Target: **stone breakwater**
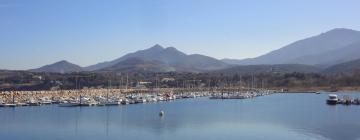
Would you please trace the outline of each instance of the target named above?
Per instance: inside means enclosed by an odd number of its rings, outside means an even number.
[[[209,92],[201,91],[188,92],[178,91],[174,93],[173,89],[156,89],[152,90],[146,89],[142,90],[128,89],[83,89],[81,90],[66,90],[44,91],[8,91],[0,92],[0,107],[32,106],[37,106],[45,104],[60,104],[60,106],[95,106],[112,105],[129,104],[151,102],[166,101],[185,98],[191,98],[207,96],[209,95]]]
[[[103,96],[107,95],[112,96],[125,93],[125,94],[134,91],[132,90],[126,90],[128,91],[117,89],[92,89],[90,90],[65,90],[45,91],[6,91],[0,92],[0,103],[12,103],[14,99],[16,103],[17,102],[26,102],[30,100],[52,99],[54,100],[57,98],[77,98],[81,95],[82,96]]]
[[[276,92],[275,91],[263,89],[209,89],[179,89],[159,88],[157,89],[92,89],[70,90],[62,90],[40,91],[6,91],[0,92],[0,107],[32,106],[37,106],[47,104],[60,104],[60,106],[98,106],[113,105],[128,104],[152,102],[166,101],[178,99],[202,97],[206,96],[211,98],[209,99],[245,99],[262,96],[270,95]]]

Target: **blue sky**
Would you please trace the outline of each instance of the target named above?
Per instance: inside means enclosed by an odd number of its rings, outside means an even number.
[[[148,48],[156,44],[160,44],[166,47],[172,46],[188,54],[198,53],[218,58],[235,58],[239,59],[258,56],[270,51],[284,46],[294,41],[318,34],[336,28],[348,28],[360,30],[360,1],[356,0],[244,0],[0,0],[0,69],[27,69],[34,68],[61,60],[66,60],[84,66],[117,58],[127,53]]]

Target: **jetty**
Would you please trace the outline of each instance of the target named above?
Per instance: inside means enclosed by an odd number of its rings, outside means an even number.
[[[81,90],[65,90],[43,91],[6,91],[0,92],[0,107],[11,107],[34,106],[38,106],[54,104],[58,104],[59,107],[75,107],[79,106],[83,107],[98,106],[110,106],[123,105],[145,103],[150,103],[168,101],[191,98],[205,97],[210,95],[210,92],[205,90],[195,90],[167,89],[146,89],[148,90],[140,89],[83,89]]]
[[[111,106],[125,105],[132,104],[149,103],[169,101],[192,98],[204,97],[208,97],[211,99],[245,99],[274,94],[276,92],[272,90],[260,89],[251,88],[253,89],[239,88],[212,88],[156,88],[134,89],[128,88],[124,89],[114,88],[88,89],[62,90],[34,91],[4,91],[0,92],[0,107],[13,107],[34,106],[38,106],[54,104],[58,104],[59,107],[72,107]]]

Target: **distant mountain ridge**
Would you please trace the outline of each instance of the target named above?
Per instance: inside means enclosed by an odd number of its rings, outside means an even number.
[[[357,60],[354,60],[343,63],[338,64],[330,67],[324,70],[323,73],[330,74],[341,74],[339,73],[346,74],[350,74],[356,72],[360,72],[360,59],[355,59]]]
[[[145,60],[137,58],[131,58],[127,59],[111,66],[96,71],[111,71],[130,72],[128,73],[135,72],[165,72],[174,71],[174,69],[173,69],[166,64],[160,61],[152,60]]]
[[[314,65],[318,64],[322,65],[326,65],[329,66],[338,64],[353,60],[358,59],[360,58],[360,54],[359,56],[360,50],[360,42],[356,42],[351,44],[350,44],[342,48],[329,51],[319,54],[313,55],[309,55],[293,60],[294,63],[300,63],[307,62],[307,64]]]
[[[130,58],[134,58],[145,59],[149,57],[157,57],[155,56],[164,50],[164,48],[163,47],[157,44],[156,45],[148,49],[142,50],[137,51],[133,53],[129,53],[121,57],[111,61],[103,62],[93,65],[84,68],[87,70],[91,71],[95,70],[99,70],[110,66],[118,63],[125,60]]]
[[[77,65],[64,60],[57,62],[52,64],[46,65],[42,67],[36,69],[32,69],[28,71],[37,72],[46,72],[61,73],[65,73],[78,72],[83,71],[83,68]]]
[[[294,42],[284,47],[255,58],[250,58],[241,60],[231,59],[227,59],[219,60],[208,56],[197,54],[186,54],[173,47],[169,47],[165,48],[157,44],[150,48],[127,54],[114,60],[100,63],[86,67],[81,67],[66,61],[61,61],[53,64],[47,65],[37,69],[30,70],[30,71],[41,72],[53,72],[64,73],[82,71],[130,71],[128,70],[134,71],[167,72],[171,71],[178,72],[199,72],[222,71],[227,70],[232,71],[236,70],[243,71],[249,70],[258,71],[254,68],[259,68],[259,71],[263,71],[274,66],[280,67],[284,71],[294,71],[294,68],[297,68],[299,72],[317,71],[316,69],[323,69],[340,64],[355,60],[360,59],[360,55],[357,54],[360,52],[360,31],[350,30],[352,29],[337,28],[318,35]],[[243,65],[243,67],[239,66],[235,65]]]
[[[215,73],[234,74],[251,74],[270,73],[291,73],[295,72],[304,73],[317,73],[322,71],[322,69],[318,67],[310,65],[296,64],[275,64],[273,65],[243,65],[233,66],[233,67],[220,70],[214,71]]]
[[[224,59],[223,62],[231,64],[247,65],[268,64],[296,64],[319,65],[324,64],[331,65],[347,61],[354,59],[360,58],[360,56],[353,53],[355,51],[348,51],[349,48],[358,50],[360,47],[360,31],[342,28],[337,28],[321,34],[316,36],[297,41],[279,49],[258,57],[239,60]]]
[[[99,63],[85,68],[87,70],[91,71],[98,70],[102,70],[112,66],[128,59],[133,58],[145,60],[148,62],[152,61],[156,61],[164,63],[163,67],[164,66],[169,67],[164,69],[170,69],[174,71],[195,72],[199,72],[207,70],[213,70],[225,68],[229,65],[217,59],[202,55],[196,54],[188,55],[182,52],[177,50],[176,48],[172,47],[165,48],[157,44],[152,47],[148,49],[142,50],[132,53],[127,54],[119,58],[112,61]]]
[[[83,68],[74,64],[64,61],[49,65],[36,69],[31,71],[44,72],[54,72],[65,73],[77,71],[127,71],[131,70],[135,72],[138,71],[161,72],[177,71],[178,72],[200,72],[212,70],[216,70],[226,68],[230,65],[214,58],[198,54],[194,54],[188,55],[180,51],[173,47],[169,47],[165,48],[157,44],[152,47],[148,49],[142,50],[137,51],[133,53],[129,53],[117,59],[111,61],[105,62],[100,63]]]

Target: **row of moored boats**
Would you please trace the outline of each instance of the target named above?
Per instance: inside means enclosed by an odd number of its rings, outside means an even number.
[[[245,99],[257,97],[262,96],[270,95],[274,93],[273,91],[267,90],[255,90],[253,91],[234,92],[220,93],[214,93],[208,98],[213,99]]]
[[[9,107],[32,106],[39,106],[44,105],[57,104],[61,107],[66,107],[89,106],[112,106],[132,104],[147,103],[161,102],[166,101],[170,101],[178,99],[193,98],[208,96],[209,94],[206,92],[193,92],[191,93],[186,93],[174,94],[170,93],[160,94],[126,94],[128,95],[121,94],[117,94],[117,96],[81,96],[83,95],[68,97],[44,97],[37,99],[31,98],[24,102],[20,102],[16,101],[14,95],[11,103],[5,103],[0,100],[0,107]]]
[[[352,98],[349,96],[344,96],[342,99],[338,98],[339,97],[335,94],[329,94],[328,97],[329,97],[326,101],[327,104],[332,105],[340,104],[347,105],[360,105],[360,99],[358,98]]]

